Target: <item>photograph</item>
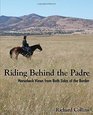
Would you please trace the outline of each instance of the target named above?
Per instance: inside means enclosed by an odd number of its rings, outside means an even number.
[[[27,0],[0,0],[0,115],[92,115],[93,113],[93,0],[58,0],[33,0],[35,1]]]

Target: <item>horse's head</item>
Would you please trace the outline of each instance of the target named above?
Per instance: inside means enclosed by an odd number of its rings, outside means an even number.
[[[41,51],[42,51],[42,46],[41,48],[40,44],[37,44],[37,48]]]

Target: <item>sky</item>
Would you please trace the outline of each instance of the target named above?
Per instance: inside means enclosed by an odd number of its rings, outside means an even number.
[[[82,18],[89,19],[93,19],[93,0],[0,0],[0,15],[11,16],[21,16],[30,14],[34,13],[42,16],[59,15],[63,16],[72,17]]]

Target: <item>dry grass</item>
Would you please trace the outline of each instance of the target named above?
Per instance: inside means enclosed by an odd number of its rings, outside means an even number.
[[[20,46],[22,39],[22,37],[0,37],[0,47],[1,51],[0,60],[0,69],[1,73],[0,78],[0,115],[65,115],[92,115],[93,113],[92,112],[84,113],[79,112],[67,113],[56,112],[57,107],[61,108],[65,107],[66,108],[76,107],[91,108],[93,109],[93,35],[69,35],[65,36],[61,36],[43,37],[28,37],[29,44],[33,45],[34,44],[40,43],[44,51],[40,52],[35,52],[31,60],[32,61],[28,60],[20,55],[18,61],[10,59],[9,55],[9,51],[12,47],[16,46]],[[5,77],[4,74],[4,69],[16,69],[24,71],[27,71],[32,68],[36,70],[40,69],[44,70],[45,69],[51,71],[49,70],[54,69],[56,70],[61,69],[65,71],[69,71],[72,68],[78,70],[83,69],[87,71],[90,71],[91,75],[87,79],[91,80],[90,81],[89,83],[19,83],[18,80],[19,77]],[[37,77],[33,76],[35,77],[31,77],[28,79],[36,79],[34,78],[43,79],[51,79],[54,77],[47,77],[48,76],[42,77]],[[63,78],[62,76],[57,78],[59,78],[59,79]],[[21,79],[25,79],[26,78],[20,77]],[[65,79],[69,79],[69,75],[68,77]],[[56,75],[54,78],[55,78],[56,80]]]

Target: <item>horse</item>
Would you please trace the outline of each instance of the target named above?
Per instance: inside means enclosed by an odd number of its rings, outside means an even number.
[[[10,57],[11,59],[14,52],[15,54],[15,58],[17,61],[18,58],[19,53],[20,54],[26,57],[26,58],[30,58],[31,60],[31,57],[36,49],[40,49],[38,50],[42,51],[42,46],[41,48],[40,44],[35,44],[37,45],[29,46],[29,51],[24,50],[23,47],[15,47],[10,50]]]

